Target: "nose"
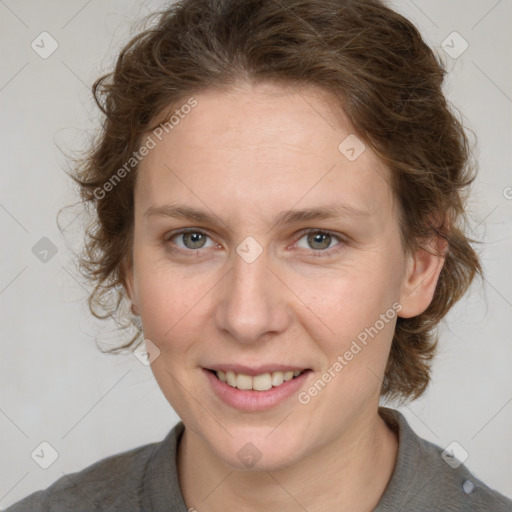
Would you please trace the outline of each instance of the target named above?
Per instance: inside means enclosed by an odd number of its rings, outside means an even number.
[[[235,253],[232,269],[224,279],[222,285],[218,290],[220,294],[216,311],[216,319],[218,328],[229,333],[239,343],[248,344],[255,343],[269,336],[276,336],[285,331],[290,323],[290,312],[286,300],[286,287],[279,279],[276,274],[268,265],[267,251],[263,250],[262,254],[254,261],[249,263]]]

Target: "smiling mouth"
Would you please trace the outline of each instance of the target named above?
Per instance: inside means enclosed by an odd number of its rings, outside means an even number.
[[[260,374],[261,375],[251,376],[241,373],[237,373],[233,371],[213,370],[209,369],[208,371],[217,377],[220,381],[225,383],[229,386],[240,390],[267,391],[275,387],[279,387],[284,383],[298,377],[302,374],[312,370],[282,371],[278,371]]]

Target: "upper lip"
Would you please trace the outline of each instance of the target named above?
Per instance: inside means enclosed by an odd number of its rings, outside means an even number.
[[[272,364],[270,365],[248,366],[236,364],[215,364],[204,368],[206,369],[216,371],[232,371],[238,374],[244,374],[250,376],[255,376],[267,373],[293,371],[301,371],[309,369],[303,366]]]

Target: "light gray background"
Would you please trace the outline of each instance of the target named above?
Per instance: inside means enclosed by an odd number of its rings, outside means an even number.
[[[56,226],[57,210],[76,200],[70,181],[62,171],[68,165],[60,150],[78,149],[99,122],[89,89],[94,79],[111,66],[115,53],[133,32],[133,22],[167,2],[157,1],[28,1],[0,0],[0,110],[2,150],[0,192],[1,263],[0,272],[1,352],[0,369],[0,507],[6,507],[31,492],[46,487],[65,474],[76,471],[104,457],[146,443],[161,440],[178,419],[159,390],[150,370],[132,356],[105,356],[94,347],[94,337],[116,342],[115,325],[95,322],[86,309],[87,292],[76,272],[69,246],[76,246],[83,218],[75,211],[63,215],[67,244]],[[487,279],[482,286],[477,282],[465,299],[454,308],[441,330],[440,350],[434,367],[433,382],[423,398],[401,409],[418,434],[444,447],[455,440],[469,452],[468,467],[490,486],[512,498],[512,398],[510,317],[512,313],[512,206],[511,99],[512,0],[396,0],[392,5],[415,23],[431,45],[443,56],[450,72],[446,92],[464,114],[467,125],[476,133],[479,145],[480,173],[471,197],[473,236],[484,240],[482,255]],[[58,459],[46,470],[39,468],[30,455],[43,440],[48,442],[58,451]],[[60,46],[49,58],[43,59],[31,49],[31,43],[42,31],[48,31]],[[470,44],[457,60],[447,56],[440,44],[455,30]],[[44,264],[31,251],[40,238],[47,237],[57,246],[58,253]]]

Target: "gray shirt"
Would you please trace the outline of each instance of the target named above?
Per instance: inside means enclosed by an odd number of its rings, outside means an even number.
[[[36,491],[8,508],[5,512],[119,511],[126,512],[145,511],[165,511],[188,512],[179,485],[176,463],[177,446],[185,427],[180,421],[172,429],[163,441],[149,444],[102,459],[80,471],[66,475],[44,490]],[[512,501],[489,487],[472,475],[464,465],[453,468],[456,464],[450,460],[451,465],[441,457],[443,449],[417,436],[408,424],[404,416],[396,410],[380,407],[379,412],[389,425],[398,433],[399,445],[397,460],[391,479],[374,512],[435,512],[512,512]]]

